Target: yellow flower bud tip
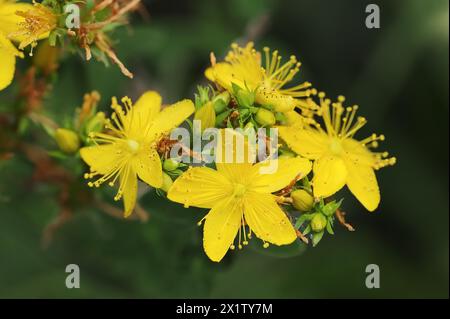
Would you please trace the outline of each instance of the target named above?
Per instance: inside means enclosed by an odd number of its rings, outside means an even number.
[[[167,174],[163,172],[163,185],[161,187],[162,190],[167,193],[170,188],[173,184],[173,181],[171,177]]]
[[[291,197],[293,201],[293,206],[298,210],[302,212],[306,212],[311,210],[313,208],[314,204],[314,199],[312,195],[307,192],[308,191],[301,189],[297,189],[299,190],[296,190],[291,193]]]
[[[315,232],[321,232],[326,227],[327,223],[327,218],[321,213],[316,213],[313,217],[310,224],[311,225],[311,229]]]
[[[61,151],[65,153],[70,154],[77,152],[80,147],[80,140],[78,136],[74,131],[67,129],[60,128],[55,131],[55,133],[54,137],[57,144]]]
[[[266,109],[262,108],[261,108],[257,111],[255,119],[257,122],[259,124],[263,126],[272,126],[276,123],[276,119],[274,114],[270,111]]]

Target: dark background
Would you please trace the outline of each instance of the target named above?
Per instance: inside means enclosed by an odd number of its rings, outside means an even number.
[[[357,231],[351,234],[338,226],[335,237],[326,236],[317,248],[292,247],[265,251],[256,246],[230,255],[220,264],[210,262],[201,249],[201,230],[195,225],[204,213],[154,201],[152,193],[145,194],[140,202],[152,214],[149,223],[143,223],[114,219],[90,207],[81,206],[71,221],[59,230],[49,248],[42,249],[40,243],[42,230],[58,212],[55,185],[29,183],[33,165],[19,156],[0,166],[0,297],[95,297],[155,298],[160,297],[306,298],[327,297],[391,298],[448,297],[448,217],[449,213],[448,180],[448,44],[448,0],[403,0],[374,2],[381,7],[381,29],[365,28],[365,8],[370,2],[352,0],[256,1],[230,0],[144,1],[150,14],[148,21],[135,14],[132,25],[118,31],[117,53],[135,74],[134,81],[127,80],[115,67],[106,68],[97,62],[84,63],[79,56],[67,56],[62,63],[53,94],[46,99],[45,112],[60,120],[72,116],[74,108],[80,105],[84,93],[96,89],[103,95],[102,109],[107,110],[110,97],[128,95],[134,99],[147,89],[158,89],[168,104],[193,95],[197,84],[204,83],[203,70],[208,66],[210,50],[223,57],[232,41],[253,39],[259,49],[266,45],[278,49],[287,57],[294,53],[303,64],[300,77],[331,96],[344,94],[350,104],[360,104],[360,114],[368,117],[369,123],[357,136],[364,137],[373,132],[386,134],[387,138],[380,148],[398,157],[398,163],[379,172],[378,176],[383,201],[376,212],[369,213],[344,191],[344,207]],[[65,266],[72,262],[81,267],[81,289],[65,289]],[[379,265],[381,272],[381,288],[370,290],[365,287],[365,266],[373,263]],[[51,149],[56,146],[42,133],[28,138]],[[7,104],[10,93],[1,92],[0,99],[3,105]]]

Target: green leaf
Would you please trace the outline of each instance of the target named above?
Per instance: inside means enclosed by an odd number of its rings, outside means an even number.
[[[312,220],[313,214],[302,214],[297,220],[295,224],[295,228],[300,229],[300,228],[304,223],[304,222]]]
[[[329,220],[326,226],[326,229],[329,234],[334,235],[334,232],[332,226],[332,222]]]
[[[306,235],[310,233],[311,231],[312,230],[310,225],[308,225],[303,232],[303,235]]]
[[[321,208],[321,212],[325,215],[328,216],[332,216],[341,205],[343,200],[342,198],[339,202],[333,201],[328,203],[324,206]]]
[[[324,231],[322,231],[318,233],[314,233],[312,239],[312,241],[313,247],[317,246],[318,243],[322,240],[324,233]]]

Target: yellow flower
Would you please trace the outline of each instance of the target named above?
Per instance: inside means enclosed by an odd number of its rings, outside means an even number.
[[[20,10],[16,12],[16,15],[23,17],[23,21],[19,23],[19,30],[11,35],[19,38],[20,40],[19,49],[22,50],[29,45],[31,45],[33,49],[37,45],[37,41],[48,37],[51,31],[57,27],[58,17],[47,7],[38,3],[34,3],[33,7],[27,10]]]
[[[306,82],[287,88],[286,85],[293,80],[294,76],[298,73],[301,65],[297,60],[295,56],[291,56],[288,62],[281,63],[282,59],[277,50],[270,54],[270,49],[266,47],[263,49],[265,62],[263,67],[261,53],[255,50],[251,41],[244,48],[240,47],[236,44],[232,44],[232,49],[225,58],[225,62],[217,63],[213,60],[213,65],[205,71],[205,76],[210,80],[216,83],[231,92],[233,83],[243,88],[247,88],[256,93],[256,102],[260,104],[271,105],[279,112],[285,112],[293,110],[296,107],[307,107],[310,105],[303,100],[312,94],[316,90],[310,89],[311,84]]]
[[[120,106],[115,98],[113,98],[112,105],[114,112],[105,127],[110,131],[106,133],[91,133],[90,136],[97,145],[81,148],[80,153],[82,158],[90,167],[90,173],[85,174],[86,179],[101,175],[101,177],[96,180],[87,184],[92,187],[98,187],[103,183],[109,180],[109,185],[114,186],[119,179],[119,190],[114,200],[118,200],[123,197],[125,218],[131,214],[135,205],[137,193],[138,177],[146,183],[156,188],[161,188],[163,184],[162,164],[157,149],[157,144],[162,137],[180,124],[194,112],[194,106],[191,100],[184,100],[161,110],[161,97],[157,92],[149,91],[142,96],[133,107],[130,98],[123,98],[122,101],[125,107]]]
[[[373,152],[370,148],[378,147],[378,141],[384,140],[384,135],[373,134],[369,137],[360,141],[354,139],[355,133],[366,124],[366,119],[362,117],[356,117],[357,106],[343,108],[344,97],[339,97],[338,101],[334,103],[325,98],[325,93],[319,93],[320,107],[318,113],[325,123],[325,130],[318,124],[313,127],[301,129],[294,127],[279,127],[280,136],[294,152],[304,157],[314,160],[314,177],[312,183],[315,197],[329,197],[346,185],[355,196],[369,211],[373,211],[378,207],[380,200],[380,192],[374,171],[388,165],[394,165],[396,158],[388,158],[388,152]]]
[[[16,49],[11,40],[20,40],[9,35],[16,32],[17,32],[19,23],[23,22],[23,18],[17,15],[15,11],[26,10],[32,7],[31,5],[23,3],[16,3],[15,1],[7,0],[0,0],[0,74],[0,90],[2,90],[9,86],[13,79],[15,71],[16,57],[23,57],[22,53]]]
[[[237,163],[236,159],[230,163],[216,163],[217,170],[206,167],[192,167],[176,180],[167,195],[170,200],[189,206],[211,209],[205,217],[203,246],[207,256],[213,261],[218,262],[222,259],[229,249],[234,249],[234,241],[238,233],[238,249],[247,244],[252,232],[264,242],[264,248],[270,243],[277,245],[286,245],[292,243],[296,238],[296,232],[289,219],[277,203],[276,196],[272,194],[286,187],[299,175],[305,176],[311,169],[311,164],[308,160],[299,157],[286,159],[273,160],[278,162],[278,168],[271,174],[263,174],[260,168],[273,164],[266,161],[253,164],[248,161]],[[249,229],[247,234],[246,225]]]

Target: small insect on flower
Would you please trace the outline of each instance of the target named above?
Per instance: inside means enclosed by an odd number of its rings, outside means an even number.
[[[6,0],[0,0],[0,74],[0,90],[4,89],[11,84],[14,77],[16,60],[16,57],[23,57],[23,54],[17,50],[13,43],[14,42],[20,41],[20,39],[10,35],[19,31],[19,24],[25,20],[16,14],[17,11],[23,11],[32,8],[31,5],[23,3],[16,3],[16,1]]]
[[[263,105],[272,105],[277,112],[285,112],[290,111],[297,107],[309,109],[310,104],[306,103],[305,99],[315,92],[311,87],[311,83],[306,82],[293,86],[287,88],[286,85],[291,82],[299,71],[301,65],[297,60],[295,56],[291,56],[287,62],[282,63],[282,58],[276,50],[271,53],[269,48],[264,47],[264,58],[265,62],[263,67],[261,53],[255,50],[251,41],[244,47],[240,47],[236,44],[232,44],[232,49],[225,58],[225,62],[215,63],[215,59],[212,59],[212,66],[205,71],[205,76],[210,80],[216,83],[220,86],[231,92],[233,84],[237,85],[242,88],[247,88],[251,91],[255,91],[256,95],[256,102]]]
[[[163,185],[163,174],[161,161],[157,149],[158,143],[161,138],[188,118],[194,111],[194,106],[191,100],[184,100],[161,110],[161,97],[157,92],[149,91],[144,94],[133,107],[130,99],[126,97],[122,99],[123,108],[114,97],[112,101],[113,113],[110,120],[106,122],[107,133],[98,132],[90,134],[90,138],[97,145],[85,147],[80,150],[81,157],[90,167],[90,173],[85,173],[85,178],[91,179],[97,176],[102,176],[87,184],[92,187],[98,187],[103,183],[108,181],[111,187],[118,183],[119,187],[115,200],[124,199],[124,214],[127,218],[132,212],[136,202],[137,193],[138,177],[147,184],[160,189]]]
[[[19,49],[22,50],[31,44],[32,50],[37,45],[37,41],[48,37],[51,31],[57,27],[58,17],[50,8],[35,2],[32,8],[24,11],[20,10],[15,13],[25,20],[19,23],[19,30],[12,35],[21,38]]]
[[[253,233],[264,242],[265,248],[271,243],[277,245],[286,245],[291,243],[297,238],[295,230],[286,214],[278,205],[274,193],[284,188],[300,175],[305,177],[311,169],[311,163],[307,160],[299,157],[286,159],[268,160],[254,164],[251,160],[237,161],[238,156],[232,156],[233,160],[229,162],[216,159],[216,169],[205,167],[197,167],[191,168],[178,178],[168,192],[168,198],[175,202],[182,203],[187,207],[192,206],[211,209],[205,217],[203,246],[207,256],[213,261],[220,262],[229,249],[235,249],[235,237],[238,236],[237,248],[241,249],[247,244]],[[262,168],[272,164],[271,161],[277,161],[277,169],[270,174],[264,174]],[[250,159],[245,153],[243,158]],[[218,151],[217,157],[223,156]]]
[[[331,100],[325,98],[325,93],[319,93],[320,104],[317,112],[325,124],[325,129],[317,123],[313,126],[307,127],[302,130],[295,127],[279,127],[280,136],[294,152],[304,157],[314,160],[314,177],[312,183],[315,197],[328,197],[340,190],[345,184],[366,209],[373,211],[378,207],[380,200],[380,192],[374,171],[389,165],[394,165],[396,161],[395,157],[388,158],[389,154],[385,152],[375,152],[370,149],[378,147],[378,142],[385,139],[384,135],[373,134],[367,138],[360,141],[354,139],[355,133],[363,127],[367,122],[365,118],[355,116],[359,106],[343,107],[344,97],[339,97],[337,102],[332,103]]]

